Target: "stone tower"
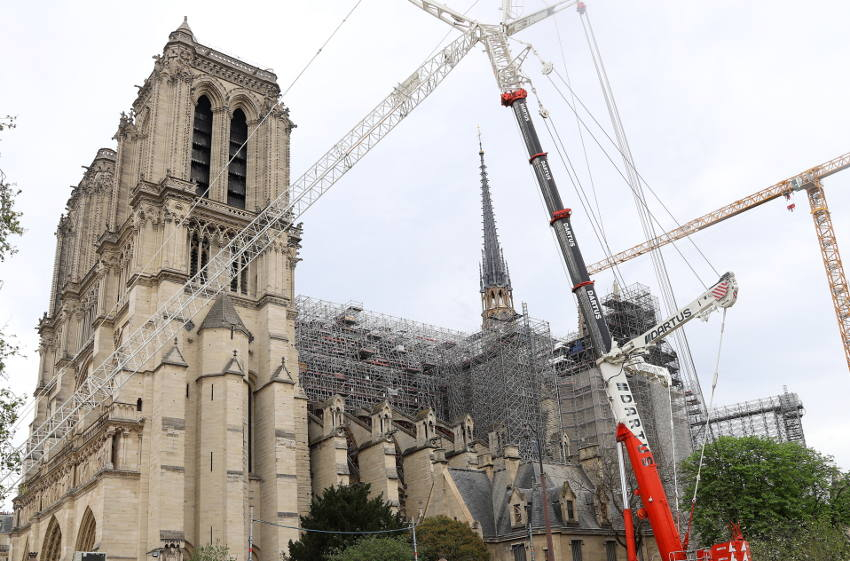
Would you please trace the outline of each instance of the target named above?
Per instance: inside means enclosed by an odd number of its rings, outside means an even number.
[[[485,329],[495,327],[501,322],[510,321],[517,316],[513,304],[511,283],[508,268],[499,242],[484,155],[483,147],[479,132],[480,181],[481,185],[483,238],[482,261],[480,268],[480,289],[482,301],[482,325]]]
[[[193,549],[208,544],[226,544],[237,561],[247,559],[248,512],[253,505],[256,518],[293,526],[308,507],[311,489],[307,435],[307,401],[288,365],[298,365],[294,339],[293,274],[299,247],[299,228],[281,234],[271,248],[231,279],[229,292],[207,303],[207,310],[186,324],[172,344],[150,359],[123,387],[114,401],[95,407],[80,419],[73,434],[28,469],[14,504],[13,551],[44,561],[71,561],[74,551],[106,551],[111,559],[144,561],[155,551],[169,561],[187,559]],[[41,338],[35,426],[40,425],[121,342],[123,335],[143,325],[165,300],[176,292],[267,203],[289,188],[289,137],[294,126],[281,102],[275,75],[198,43],[185,20],[171,35],[128,113],[121,116],[116,136],[117,150],[102,148],[73,191],[59,226],[49,310],[38,324]],[[296,532],[263,525],[255,529],[254,559],[276,560]]]

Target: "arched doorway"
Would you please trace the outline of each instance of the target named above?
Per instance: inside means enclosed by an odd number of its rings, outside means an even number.
[[[93,550],[95,544],[96,522],[91,510],[88,506],[83,515],[81,523],[78,532],[75,550],[84,552]]]
[[[60,561],[61,557],[61,549],[62,533],[55,516],[50,519],[41,550],[40,561]]]

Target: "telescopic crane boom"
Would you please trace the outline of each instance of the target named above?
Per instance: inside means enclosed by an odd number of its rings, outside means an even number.
[[[749,546],[738,533],[728,542],[718,544],[709,549],[688,552],[680,537],[651,451],[645,435],[635,399],[628,382],[627,374],[641,375],[666,386],[671,383],[667,368],[646,364],[641,357],[648,348],[695,318],[705,319],[716,309],[732,307],[737,297],[737,284],[733,273],[725,273],[718,282],[693,301],[660,323],[620,346],[615,342],[612,349],[598,357],[597,361],[617,426],[616,435],[618,443],[625,447],[638,484],[636,494],[640,497],[643,507],[638,514],[649,519],[662,558],[674,561],[693,559],[712,561],[726,559],[733,561],[748,559]],[[628,494],[625,478],[621,478],[625,520],[630,520],[631,513],[628,507]],[[622,449],[618,448],[619,458],[622,464]],[[737,552],[747,556],[736,557]]]
[[[527,94],[524,88],[501,93],[502,104],[512,109],[521,131],[536,178],[544,199],[557,242],[565,262],[582,314],[585,319],[598,365],[606,385],[606,392],[617,422],[617,440],[628,449],[630,462],[639,484],[638,494],[643,504],[641,511],[650,521],[662,559],[670,561],[685,561],[689,555],[684,549],[645,435],[639,413],[626,376],[626,370],[663,379],[667,370],[645,364],[639,357],[633,358],[634,353],[652,344],[695,317],[703,317],[718,307],[728,307],[734,303],[737,292],[734,276],[728,273],[704,294],[658,326],[620,348],[613,341],[594,287],[594,281],[590,280],[571,222],[571,210],[564,207],[546,154],[541,147],[526,101]],[[624,518],[629,548],[629,561],[636,559],[625,480],[622,476],[624,499]],[[742,538],[701,551],[701,560],[719,561],[721,557],[706,557],[713,551],[727,551],[733,542],[746,545]],[[726,556],[730,561],[739,559]]]

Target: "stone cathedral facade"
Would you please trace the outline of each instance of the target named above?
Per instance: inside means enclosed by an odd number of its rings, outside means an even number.
[[[306,399],[285,365],[298,364],[294,347],[293,270],[298,259],[299,231],[294,227],[249,267],[232,279],[229,292],[215,301],[165,349],[124,385],[114,403],[96,408],[77,423],[78,431],[28,471],[16,499],[12,550],[47,561],[70,560],[74,551],[102,550],[114,559],[145,559],[152,550],[180,558],[190,545],[225,542],[235,553],[247,551],[248,507],[254,505],[256,517],[294,525],[308,506],[311,494]],[[139,327],[265,205],[288,188],[290,121],[274,75],[197,43],[185,21],[171,36],[116,132],[117,149],[100,149],[72,194],[58,228],[50,308],[39,324],[41,361],[34,426],[39,426],[122,341],[122,335]],[[294,533],[259,530],[257,556],[275,559]]]
[[[297,349],[293,275],[299,258],[300,226],[291,226],[266,252],[231,277],[227,292],[206,303],[203,311],[183,325],[174,341],[150,358],[110,400],[83,412],[72,433],[27,467],[10,515],[0,515],[0,558],[4,561],[72,561],[75,552],[101,551],[111,560],[187,561],[198,546],[226,543],[235,561],[247,560],[250,508],[256,519],[296,527],[313,497],[328,486],[363,482],[408,518],[443,514],[469,523],[485,540],[494,560],[523,561],[528,557],[527,525],[534,525],[534,546],[542,553],[544,510],[553,524],[555,557],[598,561],[615,559],[622,528],[595,456],[586,453],[574,462],[545,465],[549,503],[542,500],[539,469],[521,458],[515,442],[502,442],[495,432],[478,439],[469,413],[445,423],[429,406],[413,414],[386,401],[354,406],[354,394],[310,402],[303,388],[305,368]],[[263,207],[288,189],[291,122],[273,74],[200,44],[185,21],[171,35],[128,113],[121,116],[115,136],[116,149],[101,148],[72,193],[59,224],[49,307],[37,326],[41,338],[34,427],[39,427],[122,342],[124,335],[142,327],[163,302],[186,285]],[[488,190],[483,211],[489,216],[482,287],[485,325],[513,320],[510,280],[497,241]],[[276,561],[298,535],[297,530],[255,523],[253,559]],[[339,355],[340,346],[331,344],[327,356]],[[650,560],[650,538],[641,547]],[[352,330],[344,316],[338,328]],[[405,375],[421,372],[408,366]]]

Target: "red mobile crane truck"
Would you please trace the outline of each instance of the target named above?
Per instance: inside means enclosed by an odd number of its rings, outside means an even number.
[[[521,131],[535,176],[542,193],[561,253],[566,265],[580,309],[585,319],[596,358],[606,386],[606,390],[617,424],[616,434],[623,496],[628,561],[637,561],[631,510],[628,505],[628,491],[623,463],[623,446],[627,450],[629,461],[638,483],[636,494],[640,497],[642,505],[637,514],[648,519],[663,561],[751,561],[748,544],[737,526],[733,524],[733,540],[708,548],[688,550],[688,536],[682,541],[674,520],[627,378],[627,372],[643,375],[669,384],[669,374],[666,369],[645,363],[639,354],[648,347],[695,317],[704,317],[715,309],[730,307],[735,301],[738,292],[734,275],[727,273],[703,295],[654,328],[620,347],[612,339],[593,282],[590,278],[570,222],[571,211],[563,206],[546,154],[542,149],[526,102],[527,92],[521,88],[501,93],[501,104],[512,109]]]

